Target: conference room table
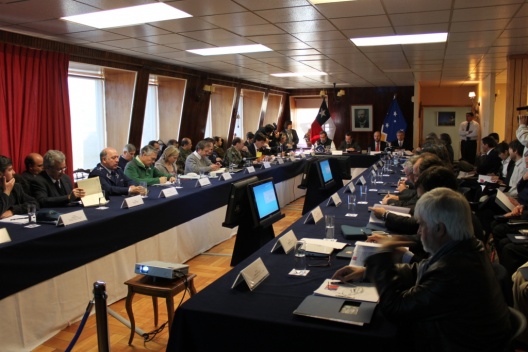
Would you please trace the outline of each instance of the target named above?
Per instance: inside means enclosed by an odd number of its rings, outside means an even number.
[[[63,214],[83,209],[88,220],[60,228],[46,223],[36,228],[27,228],[23,225],[0,221],[0,227],[6,227],[12,241],[0,245],[0,310],[2,314],[0,329],[1,350],[12,351],[31,350],[83,315],[87,303],[92,297],[93,283],[98,280],[106,281],[109,304],[126,296],[127,289],[123,282],[134,276],[134,263],[144,261],[157,260],[175,263],[182,263],[231,237],[237,230],[222,227],[231,183],[250,176],[238,171],[229,182],[211,178],[211,186],[195,187],[197,181],[184,179],[177,195],[169,198],[158,198],[163,187],[149,187],[149,193],[143,205],[126,209],[120,208],[125,197],[111,196],[107,210],[98,210],[94,207],[84,208],[80,205],[54,209]],[[273,165],[268,169],[257,169],[254,174],[261,179],[272,177],[279,192],[279,202],[282,206],[304,195],[304,191],[297,188],[300,183],[305,161],[297,160],[293,162],[288,160],[283,165]]]
[[[396,327],[385,319],[377,309],[369,325],[358,326],[294,315],[293,312],[307,296],[311,295],[318,287],[338,269],[349,264],[349,259],[336,258],[336,249],[331,257],[330,265],[321,267],[307,267],[311,271],[304,277],[287,275],[294,267],[294,252],[286,254],[281,249],[271,252],[278,238],[292,229],[297,238],[323,238],[325,231],[324,217],[316,224],[304,224],[309,213],[305,215],[273,240],[235,267],[228,273],[194,296],[177,309],[170,334],[167,351],[209,351],[213,350],[246,351],[264,351],[288,348],[293,348],[297,351],[306,351],[342,349],[357,351],[367,350],[376,351],[393,351],[396,334]],[[378,184],[367,193],[367,204],[357,204],[355,211],[356,217],[346,216],[353,211],[348,209],[346,187],[337,191],[343,202],[338,206],[326,206],[326,201],[319,205],[323,213],[335,215],[335,236],[338,241],[349,243],[342,235],[340,229],[341,225],[364,226],[368,225],[370,213],[367,208],[381,200],[383,196],[373,189],[387,188],[400,177],[401,167],[397,167],[397,171],[392,174],[388,173],[383,178],[384,184]],[[238,273],[258,258],[261,258],[270,275],[251,292],[244,283],[231,288]],[[370,182],[371,167],[362,173],[366,180]],[[360,199],[357,185],[355,195]]]

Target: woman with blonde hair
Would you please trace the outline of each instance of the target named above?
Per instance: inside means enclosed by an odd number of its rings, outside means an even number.
[[[174,146],[168,146],[163,152],[159,160],[155,164],[155,168],[161,172],[176,177],[177,173],[183,173],[183,170],[178,170],[176,162],[178,158],[179,154],[179,150]]]

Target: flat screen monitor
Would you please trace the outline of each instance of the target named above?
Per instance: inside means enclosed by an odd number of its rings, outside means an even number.
[[[313,157],[310,159],[306,160],[302,176],[301,182],[298,188],[302,189],[306,189],[308,186],[309,180],[309,176],[311,168],[314,163],[317,163],[317,158]]]
[[[248,185],[248,191],[249,201],[255,227],[258,226],[267,227],[284,216],[281,213],[278,199],[274,184],[273,183],[273,178],[269,178],[264,180],[254,183]]]
[[[232,183],[228,201],[226,213],[225,220],[222,226],[230,228],[234,228],[240,224],[240,218],[243,211],[243,201],[244,197],[247,197],[247,185],[258,181],[258,176],[253,176],[248,178]]]
[[[329,188],[333,186],[335,182],[333,178],[332,171],[330,167],[330,164],[329,159],[324,159],[319,161],[318,166],[318,172],[321,185],[321,187],[325,188],[325,189]]]

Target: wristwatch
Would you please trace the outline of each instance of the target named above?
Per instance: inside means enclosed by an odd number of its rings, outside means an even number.
[[[387,217],[387,216],[389,213],[389,211],[385,211],[382,215],[382,220],[385,221],[386,221]]]

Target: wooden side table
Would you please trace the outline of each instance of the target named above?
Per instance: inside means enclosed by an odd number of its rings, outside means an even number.
[[[129,341],[129,345],[131,345],[135,334],[135,321],[132,306],[133,297],[136,293],[151,296],[153,304],[154,312],[155,326],[158,326],[158,311],[157,298],[161,297],[166,299],[169,328],[170,331],[174,315],[174,306],[173,297],[186,289],[186,281],[191,297],[196,293],[193,281],[196,275],[190,273],[186,275],[186,280],[183,278],[171,279],[156,278],[156,280],[152,277],[143,275],[139,275],[125,282],[128,287],[128,292],[126,300],[126,310],[131,323],[131,333]]]

